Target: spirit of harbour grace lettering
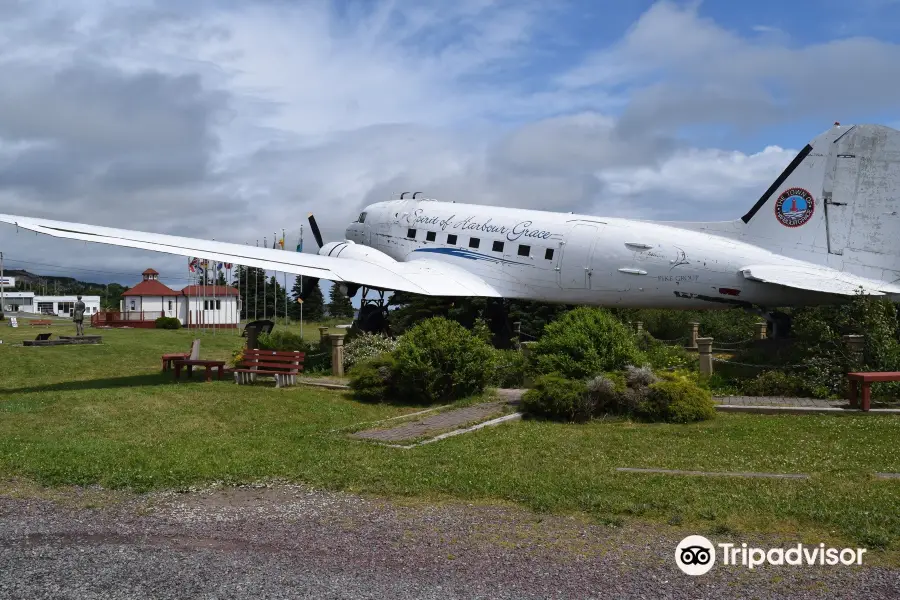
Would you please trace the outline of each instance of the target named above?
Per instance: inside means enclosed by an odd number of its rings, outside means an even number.
[[[509,241],[515,241],[521,238],[533,238],[545,240],[554,237],[552,233],[548,231],[532,228],[532,221],[523,221],[511,226],[493,224],[491,217],[482,223],[475,221],[475,217],[471,216],[461,220],[456,220],[456,214],[443,220],[436,216],[422,216],[422,209],[418,209],[414,214],[407,217],[407,222],[413,225],[439,225],[443,231],[448,228],[466,231],[477,231],[487,233],[495,233],[504,234]]]

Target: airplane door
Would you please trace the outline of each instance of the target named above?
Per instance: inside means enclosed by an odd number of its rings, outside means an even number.
[[[591,261],[595,243],[598,235],[598,229],[595,225],[583,224],[577,224],[567,234],[560,265],[560,286],[565,289],[581,289],[590,288],[589,279],[591,275]]]
[[[853,208],[856,197],[860,166],[858,156],[849,143],[843,143],[841,139],[835,149],[834,167],[830,182],[827,175],[823,191],[825,216],[827,232],[828,248],[829,253],[841,255],[848,242],[853,213]]]

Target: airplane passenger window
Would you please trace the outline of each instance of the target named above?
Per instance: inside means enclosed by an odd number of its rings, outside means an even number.
[[[545,252],[545,259],[548,260],[552,260],[554,252],[554,251],[555,250],[547,248]]]
[[[474,248],[478,248],[480,244],[480,239],[476,238],[470,238],[469,247]]]
[[[436,232],[430,231],[426,233],[426,240],[432,242],[436,240]]]
[[[362,212],[359,216],[358,222],[360,223],[364,223],[367,214],[366,212]]]
[[[494,241],[493,243],[492,250],[496,252],[501,252],[503,251],[504,243],[499,241]]]
[[[521,256],[530,256],[530,246],[526,245],[519,245],[518,251],[518,255]]]
[[[416,236],[416,229],[411,228],[409,229],[408,230],[407,237],[412,238],[414,239]]]
[[[457,243],[457,235],[453,234],[448,234],[447,239],[447,244],[450,245],[456,245]]]

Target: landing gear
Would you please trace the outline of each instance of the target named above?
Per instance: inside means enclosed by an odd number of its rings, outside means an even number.
[[[389,327],[386,302],[384,296],[385,290],[375,290],[378,294],[378,299],[367,298],[367,294],[371,290],[363,285],[362,289],[361,306],[357,319],[353,324],[353,328],[359,331],[370,333],[376,333],[389,334]]]

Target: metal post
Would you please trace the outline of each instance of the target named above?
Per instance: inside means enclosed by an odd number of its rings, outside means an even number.
[[[712,350],[713,338],[709,337],[707,338],[697,338],[697,342],[699,351],[699,369],[702,375],[711,376],[713,372]]]
[[[643,332],[643,325],[642,321],[638,321],[635,323],[636,327],[636,334],[640,336]]]

